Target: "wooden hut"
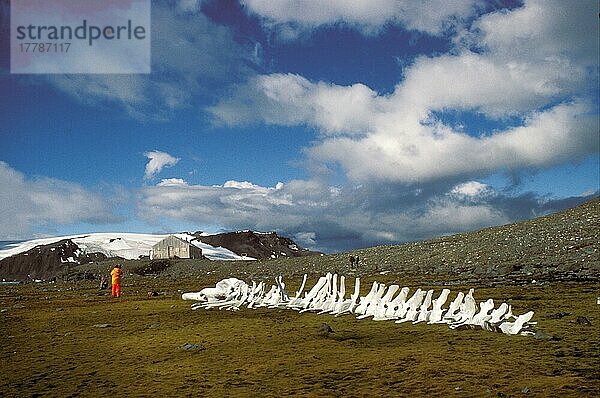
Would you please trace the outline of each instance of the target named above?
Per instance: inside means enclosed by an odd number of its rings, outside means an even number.
[[[151,259],[169,259],[173,258],[190,259],[197,259],[202,258],[202,249],[185,240],[172,235],[170,235],[152,246],[151,255]]]

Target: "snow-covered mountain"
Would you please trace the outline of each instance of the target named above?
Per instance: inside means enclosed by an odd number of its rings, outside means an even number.
[[[86,234],[37,239],[19,242],[9,242],[0,249],[0,279],[17,280],[25,280],[29,278],[44,279],[51,278],[67,268],[94,262],[99,262],[111,257],[117,257],[132,260],[148,257],[154,245],[169,235],[126,233],[91,233]],[[192,234],[187,233],[171,234],[201,249],[204,257],[210,260],[244,260],[267,259],[281,257],[294,257],[319,254],[299,247],[291,239],[279,236],[275,232],[263,233],[247,231],[211,235],[199,232]]]
[[[137,259],[141,256],[148,256],[153,245],[170,235],[139,234],[131,233],[93,233],[91,234],[65,236],[37,239],[21,242],[11,245],[0,251],[0,259],[23,253],[39,246],[50,245],[65,240],[71,240],[81,251],[74,253],[79,254],[101,253],[107,257],[120,257],[126,259]],[[187,241],[201,249],[204,256],[212,260],[248,260],[253,258],[243,257],[226,248],[220,247],[215,247],[197,240],[196,236],[185,234],[172,234]],[[76,262],[74,256],[70,256],[61,260],[67,262]]]

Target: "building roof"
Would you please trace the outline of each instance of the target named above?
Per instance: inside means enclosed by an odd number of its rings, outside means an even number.
[[[157,246],[167,239],[173,238],[189,245],[194,246],[192,243],[186,240],[180,238],[174,235],[169,235],[152,246],[153,248]]]

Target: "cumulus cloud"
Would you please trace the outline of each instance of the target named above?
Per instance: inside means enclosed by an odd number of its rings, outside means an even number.
[[[231,181],[213,186],[162,183],[142,188],[137,203],[137,214],[150,223],[162,222],[166,219],[178,220],[201,225],[218,225],[230,230],[251,229],[262,231],[276,230],[297,240],[299,244],[324,251],[341,250],[377,244],[418,240],[453,233],[463,232],[523,219],[561,209],[559,204],[528,194],[515,197],[507,196],[478,181],[467,181],[449,185],[429,184],[413,190],[397,184],[363,184],[359,186],[332,187],[318,180],[296,180],[270,187],[266,187],[248,182]],[[579,198],[570,204],[581,202],[587,198]]]
[[[275,30],[284,38],[294,38],[306,31],[325,25],[344,24],[356,28],[364,34],[375,34],[389,24],[400,25],[409,30],[415,30],[425,32],[432,35],[438,35],[451,28],[460,24],[475,13],[478,4],[478,0],[455,0],[451,1],[437,0],[418,1],[404,0],[381,0],[371,1],[331,0],[324,2],[317,2],[309,0],[243,0],[242,3],[249,12],[259,16],[267,28]]]
[[[552,54],[565,60],[571,60],[575,65],[597,62],[599,37],[591,32],[597,31],[597,2],[588,0],[580,1],[568,5],[558,0],[527,0],[522,7],[513,10],[509,13],[502,11],[491,13],[483,16],[476,21],[467,36],[473,35],[477,46],[503,57],[507,56],[524,60],[533,60],[537,62],[545,60]],[[464,39],[463,35],[457,38]]]
[[[485,15],[473,23],[472,29],[456,36],[456,53],[430,57],[420,57],[406,72],[392,94],[380,95],[364,85],[338,86],[322,82],[313,82],[294,74],[274,74],[255,77],[239,87],[232,97],[223,100],[209,110],[224,123],[235,124],[258,122],[283,125],[311,125],[321,134],[306,152],[315,170],[323,169],[322,165],[341,165],[349,179],[358,182],[380,181],[410,183],[490,174],[500,170],[539,168],[579,159],[598,151],[597,93],[590,93],[588,85],[598,81],[598,29],[594,2],[580,2],[574,7],[563,2],[527,1],[522,8]],[[471,113],[500,124],[509,119],[514,122],[494,131],[468,132],[444,122],[443,115],[447,112]]]
[[[144,156],[150,159],[146,165],[145,170],[144,179],[148,180],[153,178],[157,174],[161,172],[164,167],[169,167],[173,166],[178,163],[180,159],[174,157],[168,153],[155,150],[156,151],[149,151],[144,153]],[[163,184],[165,181],[168,183],[178,182],[183,182],[183,180],[170,179],[170,180],[163,180]]]
[[[219,216],[219,223],[232,228],[280,228],[300,240],[325,247],[363,246],[376,243],[407,241],[482,228],[532,217],[582,202],[589,196],[550,201],[531,193],[509,194],[497,191],[476,179],[503,171],[514,173],[575,161],[599,151],[597,94],[588,88],[598,84],[598,32],[596,4],[589,1],[572,4],[531,0],[518,8],[483,15],[455,35],[453,52],[447,54],[418,58],[403,73],[393,92],[383,95],[360,83],[344,86],[312,81],[296,74],[272,74],[253,77],[237,87],[233,94],[208,110],[225,124],[263,123],[287,126],[306,125],[313,127],[317,133],[315,141],[305,152],[316,179],[285,184],[275,191],[249,187],[234,194],[223,191],[224,187],[192,188],[184,192],[219,192],[214,200],[198,200]],[[337,9],[342,2],[333,2],[322,10],[312,10],[308,3],[301,9],[284,9],[281,2],[246,1],[247,6],[274,27],[300,28],[340,22],[349,23],[366,30],[370,23],[353,16],[353,6],[346,4],[348,10]],[[477,117],[497,127],[483,131],[474,131],[449,122],[444,117],[448,113]],[[350,185],[331,187],[321,181],[323,170],[340,165]],[[380,26],[394,18],[379,13],[372,21]],[[261,192],[263,207],[249,204],[257,192]],[[144,192],[144,199],[155,197],[154,186]],[[142,213],[149,213],[150,207],[142,206]]]
[[[360,139],[353,139],[345,137],[325,140],[310,150],[311,157],[324,162],[336,162],[342,165],[350,178],[359,181],[374,179],[412,183],[466,175],[487,175],[499,170],[517,170],[521,168],[539,168],[581,158],[596,151],[598,147],[598,118],[590,113],[588,105],[577,104],[562,104],[548,110],[534,113],[527,119],[524,125],[480,137],[474,137],[441,124],[425,125],[415,122],[411,130],[398,130],[399,124],[375,131]]]
[[[103,224],[115,222],[120,220],[107,201],[97,194],[89,191],[77,184],[56,179],[46,178],[28,179],[20,172],[12,168],[4,162],[0,161],[0,216],[0,240],[31,238],[31,234],[50,232],[54,231],[56,224],[72,224],[82,222],[96,224]]]
[[[357,133],[367,131],[372,124],[370,119],[371,115],[381,112],[382,99],[372,90],[361,83],[346,87],[338,86],[324,82],[314,83],[301,76],[293,74],[272,74],[253,77],[247,82],[238,86],[235,96],[208,109],[216,118],[230,125],[239,125],[247,123],[260,122],[291,126],[305,123],[318,127],[323,134],[332,135]]]
[[[163,179],[156,185],[159,186],[187,186],[188,184],[185,180],[178,178],[171,178],[167,179]]]
[[[481,183],[477,181],[468,181],[455,186],[450,192],[450,195],[463,199],[468,198],[475,199],[484,197],[489,195],[493,193],[492,188],[486,184]]]

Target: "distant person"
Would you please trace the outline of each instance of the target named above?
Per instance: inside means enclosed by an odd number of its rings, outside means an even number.
[[[353,267],[355,263],[355,259],[354,256],[350,256],[349,259],[351,268],[352,267]]]
[[[360,259],[359,256],[356,256],[355,261],[355,266],[356,266],[358,267]]]
[[[120,263],[119,265],[118,263],[112,271],[111,270],[112,284],[112,297],[117,297],[118,299],[121,295],[121,277],[123,274]]]

